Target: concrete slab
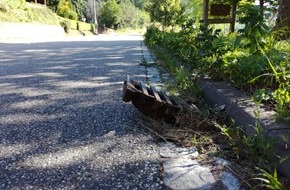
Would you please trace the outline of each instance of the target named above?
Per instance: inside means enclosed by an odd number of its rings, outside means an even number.
[[[216,182],[216,180],[212,174],[209,168],[207,167],[202,166],[196,161],[188,159],[178,158],[180,159],[170,159],[163,162],[164,172],[164,184],[170,188],[174,190],[192,190],[190,189],[199,190],[209,190]]]
[[[180,147],[173,143],[169,142],[163,142],[165,143],[160,143],[160,153],[159,153],[162,158],[186,158],[191,159],[196,158],[200,155],[195,147]]]

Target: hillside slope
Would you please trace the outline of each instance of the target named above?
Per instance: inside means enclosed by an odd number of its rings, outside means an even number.
[[[57,15],[51,10],[45,6],[39,4],[29,3],[7,0],[4,0],[0,1],[0,21],[5,22],[18,22],[35,23],[40,24],[55,25],[59,25],[59,20]]]

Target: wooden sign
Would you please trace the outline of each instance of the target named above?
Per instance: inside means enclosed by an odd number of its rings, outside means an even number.
[[[210,6],[210,15],[215,16],[226,16],[230,15],[230,7],[231,9],[230,5],[216,4],[214,4]]]

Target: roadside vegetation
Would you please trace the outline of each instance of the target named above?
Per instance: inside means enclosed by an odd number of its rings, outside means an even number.
[[[262,103],[277,112],[277,118],[290,122],[290,51],[289,28],[273,23],[271,19],[277,11],[277,1],[269,1],[263,9],[252,1],[240,1],[238,7],[238,20],[240,29],[234,33],[230,33],[212,25],[199,24],[201,6],[195,5],[196,11],[188,10],[189,2],[176,0],[161,1],[151,0],[147,10],[154,21],[145,34],[145,43],[155,54],[159,61],[162,68],[167,70],[175,79],[175,83],[169,86],[170,92],[185,101],[185,109],[177,118],[177,123],[171,126],[150,121],[151,129],[156,134],[165,140],[171,140],[183,146],[196,146],[204,154],[210,156],[221,156],[231,160],[236,164],[236,168],[231,168],[241,179],[245,188],[262,189],[286,189],[290,185],[279,177],[276,170],[276,163],[270,162],[268,158],[277,158],[275,151],[275,139],[265,139],[262,128],[258,122],[253,127],[255,134],[248,136],[241,127],[235,125],[234,121],[226,119],[222,106],[213,108],[207,107],[200,97],[200,93],[194,82],[197,77],[207,77],[212,79],[225,81],[249,95],[258,105]],[[289,158],[281,158],[277,159],[282,162]],[[187,104],[197,105],[198,109]],[[257,112],[257,118],[261,114]]]
[[[44,24],[59,25],[59,20],[57,16],[53,11],[42,6],[36,6],[38,5],[28,3],[26,4],[25,0],[3,0],[1,1],[0,2],[0,21],[9,22],[22,22],[33,23]]]
[[[186,69],[189,74],[202,75],[207,75],[214,80],[223,80],[228,82],[252,96],[255,101],[259,103],[263,102],[267,104],[277,111],[277,117],[290,122],[290,63],[290,40],[281,40],[284,34],[284,30],[276,30],[268,25],[263,15],[260,15],[259,7],[246,2],[240,4],[239,15],[239,22],[245,27],[237,32],[232,34],[222,33],[220,29],[214,30],[211,26],[198,24],[189,19],[180,20],[176,19],[175,26],[171,23],[160,20],[163,26],[170,26],[168,30],[160,30],[160,27],[156,24],[149,27],[145,36],[145,42],[150,48],[160,47],[165,51],[173,55],[176,62],[169,66],[174,70]],[[171,28],[178,26],[176,31]],[[189,81],[192,78],[188,77]]]
[[[162,67],[174,77],[175,82],[168,87],[172,95],[178,95],[185,109],[177,116],[177,122],[172,125],[149,120],[150,130],[165,140],[171,140],[182,146],[196,146],[202,154],[210,156],[218,156],[225,157],[236,163],[236,168],[231,168],[241,179],[245,188],[275,189],[286,190],[286,183],[280,180],[276,170],[276,163],[269,162],[268,158],[277,157],[274,150],[273,139],[265,139],[261,127],[258,121],[254,127],[255,133],[249,136],[238,126],[232,121],[227,119],[222,106],[210,108],[203,101],[199,90],[195,85],[195,78],[205,76],[215,80],[222,80],[227,82],[249,95],[258,104],[264,104],[277,112],[277,118],[290,122],[290,51],[289,28],[285,27],[284,23],[290,23],[290,11],[284,10],[282,4],[289,1],[264,0],[266,6],[262,9],[252,1],[240,0],[238,6],[238,13],[239,29],[234,34],[213,25],[199,24],[202,13],[202,0],[50,0],[47,6],[36,4],[32,1],[18,0],[0,0],[0,21],[9,22],[20,22],[61,25],[68,33],[70,29],[95,31],[98,26],[104,30],[111,29],[123,31],[141,29],[147,26],[152,22],[145,34],[145,43],[155,54],[161,63]],[[276,12],[279,21],[273,22]],[[280,158],[281,162],[288,158]],[[223,0],[225,4],[230,0]],[[280,3],[279,9],[276,2]]]
[[[96,27],[101,27],[103,33],[110,29],[119,30],[123,31],[128,29],[133,30],[139,30],[146,27],[149,23],[150,20],[149,15],[145,10],[145,8],[147,1],[141,0],[137,0],[133,1],[129,0],[87,0],[53,0],[47,1],[47,6],[39,4],[35,4],[35,0],[2,0],[0,3],[0,21],[7,22],[20,22],[44,24],[57,25],[61,25],[67,33],[71,29],[84,31],[85,30],[89,30],[96,33]]]

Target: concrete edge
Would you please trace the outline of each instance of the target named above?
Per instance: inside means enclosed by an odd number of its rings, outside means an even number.
[[[252,126],[254,126],[257,120],[255,116],[255,112],[259,109],[258,108],[255,103],[246,95],[237,89],[232,87],[231,85],[224,82],[217,82],[206,79],[200,79],[200,78],[196,80],[196,84],[200,87],[204,98],[207,103],[212,106],[217,105],[225,105],[228,116],[234,119],[237,125],[243,126],[247,134],[252,134],[254,131]],[[264,130],[264,134],[266,138],[274,137],[278,140],[277,147],[277,154],[280,156],[289,156],[287,160],[277,166],[278,171],[284,176],[290,180],[290,150],[285,148],[286,144],[282,141],[281,137],[286,134],[288,138],[287,146],[290,147],[290,124],[282,121],[275,121],[275,112],[266,109],[265,107],[261,106],[260,111],[259,121]]]

